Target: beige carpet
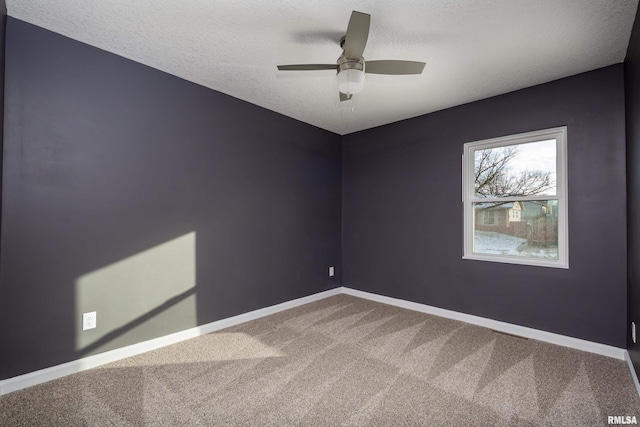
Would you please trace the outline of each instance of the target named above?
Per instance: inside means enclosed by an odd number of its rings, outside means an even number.
[[[231,425],[278,426],[398,425],[425,426],[605,426],[609,416],[635,416],[640,423],[640,404],[627,365],[622,361],[499,333],[484,328],[343,295],[339,295],[241,325],[0,397],[0,426],[198,426]]]

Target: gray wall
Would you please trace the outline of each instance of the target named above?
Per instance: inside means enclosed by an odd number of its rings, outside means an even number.
[[[625,76],[626,121],[627,143],[627,189],[628,255],[628,326],[632,320],[637,324],[637,332],[640,337],[640,206],[640,25],[637,14],[630,41],[624,66]],[[632,342],[630,333],[627,333],[627,347],[636,372],[640,375],[640,346]]]
[[[325,131],[69,39],[10,17],[7,24],[6,69],[6,112],[0,296],[0,379],[6,378],[329,289],[339,286],[340,276],[328,278],[327,267],[334,264],[340,273],[341,137]],[[98,307],[98,329],[79,333],[80,313]],[[186,261],[177,267],[183,274],[170,279],[164,275],[173,250]]]
[[[0,130],[4,130],[4,97],[5,63],[5,42],[7,13],[5,0],[0,0]],[[2,174],[0,173],[0,235],[1,233],[1,217],[2,195]],[[0,131],[0,164],[2,166],[3,138],[3,131]],[[0,167],[0,171],[1,173],[1,166]]]
[[[625,124],[623,68],[621,64],[393,124],[348,135],[343,138],[343,285],[362,290],[620,347],[626,346],[626,268]],[[462,260],[461,158],[463,143],[563,125],[568,125],[569,269],[533,267],[467,260]]]

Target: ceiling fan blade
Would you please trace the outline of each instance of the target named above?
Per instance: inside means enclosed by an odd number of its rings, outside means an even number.
[[[297,64],[295,65],[277,65],[278,70],[304,71],[317,70],[337,70],[337,64]]]
[[[344,46],[344,51],[346,58],[353,59],[358,59],[362,58],[368,37],[370,25],[370,15],[361,12],[353,11],[350,19],[345,37]]]
[[[346,101],[351,99],[353,95],[351,94],[345,94],[341,92],[339,92],[340,99],[341,103],[342,101]]]
[[[426,64],[423,62],[396,60],[365,61],[365,73],[374,74],[402,75],[421,74]]]

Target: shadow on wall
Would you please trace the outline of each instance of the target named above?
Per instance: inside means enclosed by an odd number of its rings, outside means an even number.
[[[196,232],[191,232],[81,276],[75,282],[75,293],[76,343],[75,348],[79,356],[84,356],[158,337],[159,330],[164,335],[168,327],[179,330],[187,329],[197,326],[196,285]],[[82,313],[96,312],[96,328],[83,330]]]

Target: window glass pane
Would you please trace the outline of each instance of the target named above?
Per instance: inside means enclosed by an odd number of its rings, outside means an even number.
[[[542,200],[530,201],[524,200],[515,202],[501,203],[474,203],[474,228],[473,253],[479,254],[502,255],[527,258],[558,260],[558,200]]]
[[[475,197],[523,197],[535,195],[556,195],[556,139],[512,145],[488,149],[475,150],[474,155],[475,166],[474,170],[475,190]]]

